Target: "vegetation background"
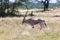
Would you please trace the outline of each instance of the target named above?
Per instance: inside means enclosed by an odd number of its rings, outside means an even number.
[[[50,5],[49,7],[49,11],[42,12],[40,11],[44,9],[42,9],[43,7],[44,6],[40,6],[38,5],[37,7],[33,6],[29,6],[29,10],[28,8],[29,13],[28,12],[26,19],[33,18],[36,18],[34,19],[38,18],[42,18],[46,21],[47,27],[45,30],[40,30],[40,28],[39,24],[35,25],[35,27],[33,30],[32,27],[28,24],[22,24],[23,17],[26,11],[27,11],[26,6],[21,4],[22,3],[19,3],[23,1],[27,3],[29,2],[25,0],[19,0],[21,1],[17,3],[9,3],[9,1],[7,0],[4,2],[1,0],[0,1],[0,6],[1,4],[0,9],[0,40],[60,40],[60,5],[56,4],[58,6],[52,6],[54,5],[53,3],[51,7]],[[31,12],[32,10],[34,15],[32,18],[30,15],[29,15]],[[60,1],[58,1],[59,2],[60,4]]]

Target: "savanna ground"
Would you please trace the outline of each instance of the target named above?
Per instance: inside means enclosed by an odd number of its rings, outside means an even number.
[[[45,30],[40,30],[40,27],[39,24],[35,25],[35,28],[33,30],[32,27],[29,25],[28,24],[22,24],[23,17],[5,17],[5,18],[2,18],[0,17],[0,40],[60,40],[60,8],[54,9],[54,10],[46,11],[46,12],[40,12],[36,9],[38,12],[35,12],[33,13],[35,16],[33,16],[33,18],[42,18],[45,19],[47,25],[47,28]],[[25,10],[19,11],[22,12],[22,14],[25,13]],[[28,16],[26,18],[32,18],[31,16]],[[35,9],[33,9],[34,11]],[[31,10],[32,10],[32,9]],[[22,11],[23,11],[23,12]]]

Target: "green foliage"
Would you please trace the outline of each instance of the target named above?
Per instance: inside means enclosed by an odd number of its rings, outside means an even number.
[[[1,4],[0,2],[0,16],[2,16],[2,17],[8,15],[8,13],[12,13],[11,14],[11,15],[14,14],[15,16],[15,10],[18,6],[19,7],[20,4],[22,7],[22,3],[21,5],[20,2],[26,2],[27,4],[28,0],[19,0],[19,2],[19,3],[13,3],[9,3],[9,0],[5,0],[5,2],[2,1],[4,0],[0,0]],[[6,10],[7,8],[7,13],[5,12]],[[23,8],[25,8],[24,6]],[[8,10],[9,8],[10,10]],[[9,11],[11,10],[11,12]],[[5,14],[6,14],[7,15],[5,15]],[[18,1],[18,0],[17,0],[17,1]],[[9,14],[9,15],[10,15],[10,14]]]
[[[30,0],[18,0],[21,2],[28,2]]]
[[[3,0],[0,1],[1,2],[0,5],[1,5],[0,8],[0,16],[5,17],[3,16],[7,16],[5,15],[9,13],[15,14],[14,11],[14,9],[17,9],[15,8],[19,6],[15,3],[11,4],[13,3],[9,3],[9,1],[4,1],[3,3]],[[10,13],[8,9],[12,10],[11,11]],[[7,13],[5,12],[7,9]]]

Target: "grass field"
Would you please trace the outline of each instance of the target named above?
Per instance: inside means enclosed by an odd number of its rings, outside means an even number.
[[[34,15],[36,15],[32,18],[41,18],[45,19],[47,26],[48,27],[44,30],[40,30],[39,28],[40,28],[39,24],[35,25],[35,28],[33,30],[32,27],[30,25],[26,24],[22,24],[22,21],[23,17],[12,17],[0,18],[0,40],[60,40],[60,9],[58,9],[60,8],[56,9],[44,12],[34,12]],[[27,18],[31,18],[31,16],[27,16]]]

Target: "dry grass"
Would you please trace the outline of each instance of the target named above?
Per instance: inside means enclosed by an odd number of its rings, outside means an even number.
[[[35,14],[35,18],[44,18],[47,24],[48,29],[47,27],[45,30],[41,30],[39,29],[40,27],[37,23],[37,26],[36,24],[34,29],[33,30],[29,24],[22,24],[22,19],[24,18],[20,17],[16,17],[10,18],[11,17],[4,18],[0,18],[0,40],[60,40],[60,17],[53,17],[56,15],[60,15],[60,9],[58,9],[54,10],[52,12],[52,10],[45,12],[41,13],[43,12],[33,13]],[[31,17],[26,17],[29,18]]]

